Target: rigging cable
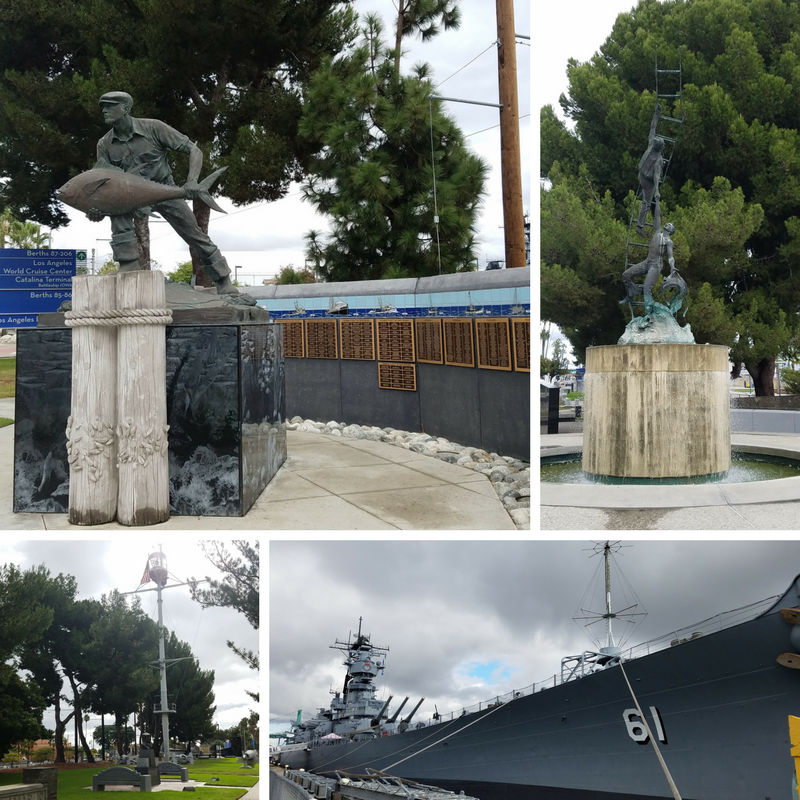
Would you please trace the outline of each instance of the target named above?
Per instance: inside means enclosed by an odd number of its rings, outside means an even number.
[[[495,125],[491,126],[469,134],[464,135],[466,139],[470,137],[486,131],[494,129],[500,127],[500,123]],[[520,120],[524,119],[530,116],[530,113],[523,115],[518,118]]]
[[[405,761],[418,755],[449,737],[445,736],[418,751],[390,765],[382,770],[384,772],[394,768]],[[498,704],[497,706],[486,714],[480,717],[457,731],[457,733],[460,733],[478,722],[483,720],[504,706],[504,704]]]

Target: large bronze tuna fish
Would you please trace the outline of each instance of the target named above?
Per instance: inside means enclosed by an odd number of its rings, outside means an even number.
[[[187,194],[185,188],[174,185],[161,184],[121,170],[99,168],[84,172],[71,179],[56,192],[58,199],[66,204],[84,212],[94,208],[109,216],[131,213],[137,209],[169,200],[186,198]],[[209,192],[210,187],[226,168],[225,166],[211,174],[198,185],[201,191],[200,199],[213,209],[226,213],[216,202]]]

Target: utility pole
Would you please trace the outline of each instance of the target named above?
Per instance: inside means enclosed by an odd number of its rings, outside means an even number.
[[[502,179],[506,268],[525,267],[526,263],[521,173],[515,36],[514,9],[513,0],[496,0],[498,48],[499,96],[502,107],[500,113]]]

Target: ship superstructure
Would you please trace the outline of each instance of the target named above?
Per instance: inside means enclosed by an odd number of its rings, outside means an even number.
[[[339,640],[329,647],[342,651],[345,656],[343,664],[347,669],[341,691],[331,691],[334,696],[329,708],[320,707],[315,717],[294,723],[292,742],[296,744],[329,737],[328,741],[346,737],[355,741],[359,741],[406,730],[422,699],[408,717],[397,722],[399,715],[408,700],[408,696],[390,718],[387,714],[392,695],[385,701],[378,700],[375,681],[385,665],[385,658],[390,648],[371,644],[369,635],[362,633],[363,618],[359,618],[359,627],[355,638],[349,637],[347,643]]]

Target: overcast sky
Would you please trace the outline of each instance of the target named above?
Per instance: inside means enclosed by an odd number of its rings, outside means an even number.
[[[378,697],[394,694],[393,708],[410,694],[404,714],[423,696],[427,697],[418,718],[427,720],[437,705],[440,712],[457,709],[548,678],[559,670],[561,658],[591,648],[591,641],[572,619],[603,557],[591,555],[592,541],[555,542],[329,542],[274,542],[270,543],[269,719],[282,715],[291,719],[303,708],[305,718],[330,701],[329,687],[340,691],[345,673],[342,653],[328,648],[337,638],[346,641],[363,615],[363,632],[371,634],[373,644],[390,647]],[[648,614],[630,641],[631,645],[785,591],[800,570],[800,553],[796,542],[734,542],[644,541],[622,548],[615,558]],[[631,604],[621,589],[624,583],[618,575],[611,586],[615,609]],[[602,610],[602,595],[585,599],[585,607]]]
[[[552,105],[557,115],[573,129],[573,122],[565,118],[558,101],[561,94],[568,94],[567,63],[571,57],[581,62],[589,61],[608,37],[619,14],[628,12],[637,5],[630,0],[571,0],[567,2],[542,3],[539,7],[539,28],[544,33],[537,42],[539,65],[539,78],[535,96],[537,110],[546,105]],[[552,326],[551,345],[557,339],[565,339],[556,326]],[[532,249],[538,249],[538,236],[535,230],[532,239]],[[551,35],[556,31],[569,31],[569,35]],[[533,216],[538,218],[538,205]],[[620,265],[620,274],[625,266]]]
[[[540,9],[540,30],[552,34],[540,36],[538,40],[540,73],[537,109],[550,103],[561,117],[558,97],[569,90],[566,72],[568,59],[573,58],[581,62],[589,61],[610,34],[617,16],[621,13],[628,12],[637,5],[630,0],[572,0],[562,3],[542,3]],[[569,35],[551,35],[556,31],[568,31]]]
[[[230,608],[209,608],[205,610],[190,598],[189,586],[168,588],[170,584],[186,581],[190,577],[202,579],[208,576],[219,579],[221,575],[204,556],[198,539],[173,540],[163,545],[171,578],[162,594],[165,626],[190,645],[201,669],[215,671],[214,695],[217,709],[214,719],[222,729],[236,724],[254,708],[254,701],[245,694],[245,690],[256,690],[259,678],[225,644],[229,639],[241,647],[258,651],[258,632],[251,627],[243,615]],[[134,592],[143,576],[149,552],[158,552],[159,546],[146,529],[132,529],[131,533],[114,541],[25,540],[13,541],[8,533],[0,545],[0,563],[14,563],[24,570],[43,564],[49,568],[51,575],[68,574],[76,577],[79,599],[96,598],[115,589],[121,592]],[[140,593],[142,609],[157,621],[157,592]],[[44,727],[55,729],[54,708],[49,708],[44,717]],[[180,703],[180,697],[173,697],[167,672],[170,702]],[[74,726],[70,724],[66,735],[71,743],[74,738]],[[90,721],[90,730],[101,724],[98,718]],[[66,680],[64,694],[70,695],[71,691]],[[156,588],[152,582],[140,588]]]
[[[327,230],[327,220],[315,213],[311,205],[301,200],[299,185],[294,185],[285,199],[275,202],[237,208],[223,198],[219,203],[229,212],[227,216],[212,211],[209,234],[226,256],[230,266],[242,265],[239,275],[247,283],[260,285],[262,277],[275,274],[280,267],[292,263],[296,268],[304,264],[303,234],[312,229]],[[433,76],[443,96],[492,103],[498,103],[497,54],[493,43],[496,39],[495,5],[487,0],[460,0],[463,21],[460,30],[443,32],[427,45],[417,40],[405,42],[403,63],[406,73],[416,61],[425,61],[433,67]],[[447,112],[456,118],[471,148],[491,165],[486,196],[478,226],[479,265],[484,268],[487,260],[504,259],[499,122],[498,109],[461,103],[447,103]],[[524,210],[530,210],[531,111],[530,46],[516,44]],[[72,219],[70,225],[53,232],[53,248],[96,249],[99,266],[110,257],[110,222],[91,223],[79,212],[68,209]],[[151,224],[151,256],[168,271],[189,258],[188,249],[167,223]],[[383,17],[387,33],[394,29],[395,5],[392,0],[355,0],[354,7],[360,13],[374,12]],[[531,36],[530,4],[524,0],[515,3],[516,33]],[[450,77],[477,56],[472,64]]]

